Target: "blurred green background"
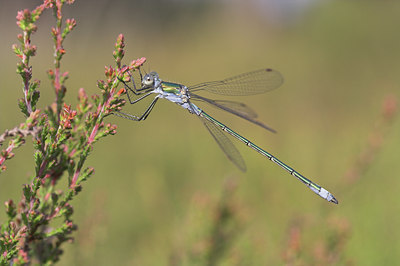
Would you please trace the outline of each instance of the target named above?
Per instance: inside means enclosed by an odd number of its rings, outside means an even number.
[[[224,253],[220,249],[218,265],[304,265],[317,264],[394,265],[400,261],[400,206],[398,197],[400,185],[400,123],[396,114],[390,114],[390,108],[399,96],[400,70],[400,1],[256,1],[192,1],[175,0],[143,1],[80,1],[63,9],[65,18],[76,18],[78,25],[63,44],[67,52],[61,69],[69,71],[67,101],[75,106],[78,89],[83,86],[89,94],[99,93],[95,82],[103,77],[104,65],[113,65],[113,46],[119,33],[125,34],[126,48],[125,63],[143,56],[147,58],[146,70],[156,70],[164,80],[190,84],[221,79],[247,71],[268,67],[279,70],[285,78],[284,86],[266,95],[228,98],[245,102],[258,112],[260,119],[279,132],[271,134],[253,125],[207,106],[203,106],[208,112],[333,193],[340,203],[336,206],[321,199],[277,166],[235,141],[247,164],[248,170],[244,175],[227,159],[196,117],[166,101],[160,101],[146,122],[137,123],[110,116],[107,121],[118,125],[118,134],[98,142],[86,165],[96,168],[96,175],[83,186],[84,190],[74,202],[75,220],[79,227],[74,244],[67,244],[60,265],[205,265],[207,260],[203,258],[211,248],[212,225],[217,223],[218,204],[227,204],[232,210],[228,231],[232,234]],[[17,98],[21,98],[21,81],[15,72],[17,59],[10,49],[19,31],[14,21],[18,10],[35,7],[40,1],[12,1],[0,0],[0,132],[23,122],[23,117],[17,106]],[[34,78],[41,80],[41,98],[39,106],[44,107],[55,98],[45,73],[52,65],[53,48],[49,31],[55,20],[48,11],[37,23],[39,30],[31,40],[39,49],[32,61]],[[8,171],[0,177],[0,203],[10,198],[19,201],[22,184],[28,181],[33,172],[32,148],[29,141],[7,165]],[[125,112],[138,113],[145,109],[145,103],[126,107]],[[0,220],[4,222],[5,214],[1,211]],[[224,193],[231,196],[221,200]]]

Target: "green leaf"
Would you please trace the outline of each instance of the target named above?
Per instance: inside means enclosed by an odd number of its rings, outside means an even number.
[[[32,108],[36,107],[36,102],[37,104],[39,97],[40,99],[40,92],[38,91],[34,91],[32,95],[32,99],[31,102]]]
[[[98,80],[97,85],[100,90],[105,90],[105,82],[102,80]]]
[[[44,218],[44,215],[41,213],[37,213],[39,214],[34,215],[33,221],[32,219],[33,224],[37,224],[41,222]]]
[[[87,180],[94,172],[94,168],[93,167],[89,167],[85,169],[81,175],[78,182],[76,183],[80,184],[82,182]]]
[[[7,215],[10,220],[14,218],[16,215],[16,207],[13,201],[11,200],[5,202],[6,207],[6,211]]]
[[[12,49],[17,56],[22,56],[23,54],[22,50],[15,44],[13,44],[12,47]]]
[[[31,188],[28,184],[25,184],[23,188],[23,193],[27,202],[29,202],[30,201],[32,197],[32,193]]]
[[[18,105],[21,111],[24,115],[28,117],[29,115],[25,102],[26,101],[22,98],[21,97],[18,101]]]
[[[56,193],[51,193],[51,197],[53,205],[57,205],[59,197],[60,196]]]
[[[47,114],[48,118],[48,120],[51,126],[56,127],[58,127],[58,123],[56,115],[51,107],[49,106],[50,107],[46,108],[45,113]]]
[[[43,154],[39,151],[37,151],[34,153],[35,167],[36,174],[38,174],[43,161]]]

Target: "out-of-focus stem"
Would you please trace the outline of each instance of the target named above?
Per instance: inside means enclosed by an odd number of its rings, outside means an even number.
[[[28,114],[30,115],[32,111],[31,101],[30,100],[28,96],[29,86],[29,81],[31,77],[30,73],[29,62],[29,56],[26,55],[26,53],[23,53],[22,56],[22,62],[24,66],[24,72],[25,76],[24,83],[24,94],[25,102],[27,109]],[[24,31],[23,34],[24,43],[25,47],[29,47],[30,45],[30,34],[26,31]]]

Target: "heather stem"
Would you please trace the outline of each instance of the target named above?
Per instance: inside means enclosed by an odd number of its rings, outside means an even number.
[[[22,65],[23,63],[25,69],[24,73],[25,77],[24,82],[24,96],[25,102],[27,109],[28,114],[30,115],[32,111],[31,101],[30,100],[28,96],[29,92],[29,81],[31,77],[30,78],[29,58],[26,53],[23,53],[22,58]],[[23,31],[23,39],[25,47],[29,47],[30,43],[30,35],[27,31]]]
[[[70,189],[72,189],[76,186],[77,180],[79,176],[81,169],[81,167],[77,167],[77,168],[74,174],[71,182]],[[83,164],[84,163],[80,164],[83,165]]]
[[[91,132],[87,141],[87,149],[90,149],[91,146],[94,141],[99,129],[100,125],[101,124],[103,119],[103,115],[105,108],[110,106],[111,102],[114,97],[115,90],[118,85],[119,81],[117,77],[116,76],[112,84],[109,95],[108,95],[107,99],[103,104],[99,104],[99,105],[97,109],[96,116],[97,118],[96,123]],[[81,158],[77,168],[74,173],[70,186],[71,189],[75,187],[83,165],[86,159],[85,155]]]
[[[100,104],[98,107],[97,116],[98,121],[99,119],[101,120],[96,122],[96,126],[93,129],[88,140],[88,143],[86,144],[90,145],[94,140],[98,130],[100,124],[102,119],[103,119],[102,114],[104,113],[104,109],[108,106],[110,106],[110,104],[113,98],[115,91],[116,88],[119,82],[118,78],[115,78],[111,87],[109,95],[106,101],[102,106]]]
[[[59,50],[60,52],[61,46],[61,22],[59,19],[57,22],[57,26],[56,33],[57,31],[56,42],[56,47],[54,57],[55,55],[55,62],[54,60],[55,70],[55,75],[54,84],[56,97],[57,111],[57,116],[59,122],[60,120],[60,114],[62,107],[61,109],[62,104],[60,100],[61,83],[60,82],[60,61],[57,54]]]
[[[10,143],[12,144],[8,146],[5,152],[6,154],[10,154],[14,148],[14,143]],[[6,156],[1,156],[0,159],[0,165],[1,167],[6,159]]]

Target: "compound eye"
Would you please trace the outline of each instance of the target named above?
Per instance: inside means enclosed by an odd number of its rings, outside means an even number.
[[[152,85],[154,81],[154,80],[150,75],[146,75],[148,76],[145,76],[143,80],[143,84],[147,86],[152,86]]]

